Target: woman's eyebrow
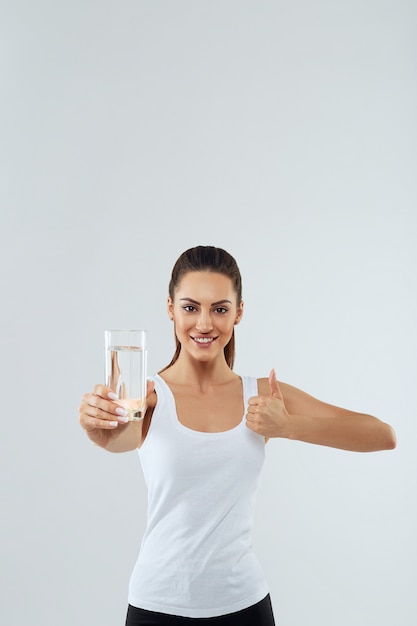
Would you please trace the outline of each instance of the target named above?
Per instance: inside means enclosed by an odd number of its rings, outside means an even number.
[[[223,299],[212,303],[211,306],[216,306],[227,303],[230,304],[232,304],[233,303],[229,300],[227,299]],[[201,303],[191,298],[185,297],[181,298],[180,297],[180,301],[187,301],[197,305],[201,305]]]

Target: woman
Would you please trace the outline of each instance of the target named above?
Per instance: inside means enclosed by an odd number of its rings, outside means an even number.
[[[80,410],[80,423],[91,440],[109,451],[122,452],[138,448],[148,491],[148,521],[137,562],[130,580],[129,603],[126,626],[199,624],[223,626],[272,626],[274,622],[267,584],[251,547],[250,537],[257,486],[264,459],[265,443],[269,438],[280,437],[356,451],[371,451],[395,448],[395,434],[391,427],[374,417],[353,412],[324,403],[289,385],[278,383],[273,369],[268,378],[244,378],[234,373],[234,327],[243,317],[241,276],[234,258],[223,249],[199,245],[183,253],[174,266],[169,287],[168,313],[175,326],[176,349],[172,362],[148,383],[147,409],[143,422],[127,422],[126,412],[112,401],[116,398],[109,388],[99,385],[83,398]]]

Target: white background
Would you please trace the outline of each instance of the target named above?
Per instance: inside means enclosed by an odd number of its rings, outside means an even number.
[[[150,373],[167,364],[175,346],[165,308],[168,280],[173,263],[184,249],[201,243],[224,247],[236,257],[244,277],[245,318],[237,329],[237,372],[264,377],[275,366],[279,378],[331,403],[376,415],[397,429],[397,450],[363,455],[281,440],[270,441],[257,510],[254,544],[267,576],[278,626],[414,626],[417,618],[416,581],[417,474],[416,451],[417,310],[416,105],[417,5],[410,0],[175,1],[17,0],[2,4],[0,30],[1,95],[0,110],[2,406],[1,622],[13,626],[122,625],[125,617],[128,579],[137,554],[146,514],[145,492],[137,454],[112,455],[91,445],[79,427],[77,413],[81,395],[103,379],[103,329],[110,327],[143,327],[149,330]]]

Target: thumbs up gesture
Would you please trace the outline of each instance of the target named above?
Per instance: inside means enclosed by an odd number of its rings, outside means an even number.
[[[285,407],[284,400],[276,377],[275,370],[272,369],[269,376],[269,396],[256,396],[249,399],[248,404],[248,409],[246,417],[246,424],[249,429],[266,438],[279,437],[287,437],[289,430],[289,421],[290,417]]]

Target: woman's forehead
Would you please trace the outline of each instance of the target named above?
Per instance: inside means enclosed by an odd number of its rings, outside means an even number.
[[[176,290],[176,295],[182,297],[189,297],[200,301],[209,300],[216,296],[213,301],[225,298],[232,299],[236,299],[236,295],[232,281],[228,276],[220,273],[208,271],[189,272],[182,277]]]

